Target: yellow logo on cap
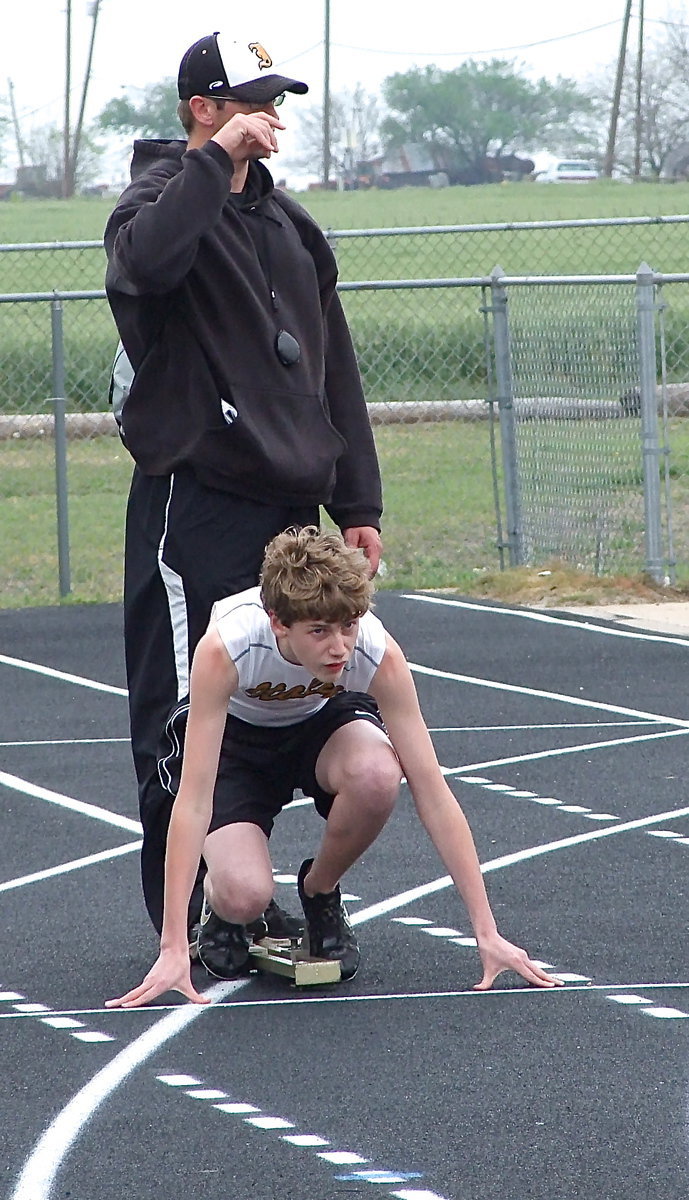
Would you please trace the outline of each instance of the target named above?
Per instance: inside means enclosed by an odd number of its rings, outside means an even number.
[[[259,69],[269,69],[273,64],[273,60],[261,43],[254,42],[249,44],[248,49],[254,53],[259,60]]]

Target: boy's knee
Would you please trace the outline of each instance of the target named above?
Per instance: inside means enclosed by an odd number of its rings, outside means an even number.
[[[219,918],[235,924],[247,924],[262,915],[272,898],[272,878],[269,884],[247,877],[242,877],[224,872],[214,874],[209,880],[212,906]]]
[[[393,809],[397,796],[402,776],[401,768],[396,756],[390,747],[384,746],[369,754],[362,755],[359,761],[346,765],[343,782],[344,789],[353,793],[371,810],[389,814]]]

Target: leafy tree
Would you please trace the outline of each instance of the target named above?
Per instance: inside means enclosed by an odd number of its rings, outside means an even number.
[[[387,144],[392,147],[408,143],[423,143],[435,152],[436,160],[450,171],[482,170],[486,156],[513,153],[561,139],[592,106],[592,101],[573,81],[559,77],[553,82],[543,78],[533,82],[520,74],[511,62],[494,59],[485,63],[469,60],[454,70],[444,71],[433,65],[390,76],[383,84],[383,95],[391,114],[382,124],[381,131]]]
[[[332,171],[346,180],[355,173],[357,161],[369,159],[378,152],[380,143],[379,133],[380,117],[377,97],[366,92],[360,83],[352,93],[332,95],[330,105],[330,148]],[[318,105],[299,111],[299,151],[292,158],[291,162],[294,166],[317,174],[321,173],[323,160],[323,105]]]
[[[99,115],[98,124],[102,130],[150,138],[179,138],[185,136],[181,127],[176,113],[178,102],[176,79],[167,78],[144,89],[143,96],[137,102],[130,94],[111,99]]]

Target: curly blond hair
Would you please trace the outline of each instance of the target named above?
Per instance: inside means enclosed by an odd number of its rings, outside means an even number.
[[[369,575],[368,561],[362,550],[347,547],[340,533],[332,530],[319,531],[314,525],[298,529],[291,528],[273,538],[266,548],[261,575],[261,600],[266,611],[274,613],[280,622],[287,626],[302,620],[317,620],[329,623],[346,621],[362,615],[371,607],[374,587]]]

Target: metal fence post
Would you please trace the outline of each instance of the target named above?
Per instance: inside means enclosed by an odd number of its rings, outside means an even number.
[[[504,270],[497,264],[491,273],[490,280],[492,303],[495,364],[505,495],[505,510],[507,541],[510,566],[518,566],[524,562],[522,520],[513,401],[513,388],[507,303],[507,292],[503,282]]]
[[[636,281],[637,330],[639,361],[639,388],[641,411],[641,428],[644,495],[646,570],[651,578],[658,582],[664,582],[664,571],[662,540],[660,478],[660,460],[661,452],[658,429],[656,347],[655,335],[656,313],[654,271],[643,261],[637,270]]]
[[[52,377],[53,393],[55,463],[56,477],[56,500],[59,588],[60,597],[66,597],[71,591],[67,473],[66,399],[62,310],[62,301],[54,298],[51,302]]]

